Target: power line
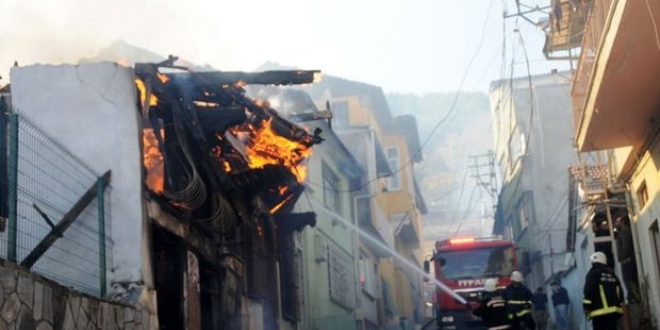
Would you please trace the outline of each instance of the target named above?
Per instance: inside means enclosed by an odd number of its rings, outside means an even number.
[[[460,191],[458,199],[458,203],[459,207],[457,207],[453,218],[456,218],[459,211],[457,210],[459,210],[463,195],[466,181],[468,177],[468,170],[466,167],[461,184]]]
[[[461,218],[462,219],[458,222],[458,226],[456,230],[452,236],[456,236],[460,230],[464,221],[467,216],[472,210],[472,203],[474,194],[479,186],[474,186],[470,195],[469,201],[468,202],[466,211]],[[453,222],[459,219],[455,218],[454,218],[452,222]]]
[[[437,130],[442,124],[446,122],[456,109],[457,104],[463,89],[463,86],[470,70],[481,51],[485,38],[487,28],[487,24],[492,13],[492,7],[495,0],[491,0],[482,27],[480,40],[477,49],[469,62],[467,67],[462,77],[457,91],[449,110],[444,117],[439,120],[434,126],[428,136],[413,155],[397,169],[392,171],[392,175],[396,174],[400,172],[409,165],[421,154],[422,150],[426,147]],[[368,181],[356,188],[347,190],[337,190],[341,192],[353,192],[361,190],[379,179],[378,177]],[[313,182],[308,181],[307,183],[325,190],[333,190]]]

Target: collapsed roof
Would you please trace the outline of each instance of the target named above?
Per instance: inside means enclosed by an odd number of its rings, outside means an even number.
[[[241,218],[250,219],[248,212],[263,212],[275,215],[280,212],[289,212],[304,189],[302,184],[306,174],[305,161],[311,154],[313,145],[322,142],[319,128],[311,134],[280,116],[267,102],[255,101],[245,96],[244,85],[249,84],[268,84],[283,85],[311,83],[320,73],[316,71],[271,71],[256,73],[211,71],[195,72],[173,65],[176,58],[172,57],[163,62],[135,64],[136,85],[139,91],[139,105],[144,126],[143,135],[146,185],[153,196],[166,202],[191,218],[205,221],[213,232],[224,234],[230,232]],[[237,209],[241,205],[247,205],[246,209]]]

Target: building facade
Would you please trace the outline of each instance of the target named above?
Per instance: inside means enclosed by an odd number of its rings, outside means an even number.
[[[387,329],[410,329],[423,321],[422,308],[423,303],[420,270],[422,264],[421,247],[421,215],[427,210],[413,175],[413,164],[421,160],[417,129],[414,117],[393,118],[382,90],[378,87],[326,76],[322,82],[306,90],[320,106],[329,105],[333,115],[332,128],[341,138],[364,168],[367,174],[359,187],[354,192],[356,218],[362,232],[360,236],[360,279],[362,292],[360,310],[364,330],[382,326]]]
[[[32,231],[36,239],[21,241],[20,249],[7,254],[9,261],[20,261],[21,266],[34,264],[31,254],[42,250],[40,242],[63,242],[77,225],[92,227],[88,219],[111,213],[107,235],[113,244],[101,249],[99,241],[86,236],[76,240],[81,246],[65,249],[46,246],[46,256],[69,260],[72,264],[61,263],[56,267],[73,268],[88,253],[107,254],[101,275],[77,276],[83,271],[69,273],[78,290],[91,292],[110,303],[99,305],[107,310],[91,313],[88,304],[100,304],[78,295],[53,294],[53,302],[71,304],[74,326],[62,326],[67,329],[89,329],[101,322],[83,323],[98,312],[99,317],[120,309],[124,320],[117,327],[130,323],[138,328],[183,329],[295,329],[302,323],[299,290],[301,284],[299,234],[304,228],[317,224],[314,211],[297,212],[294,208],[296,200],[303,195],[305,169],[303,161],[311,152],[311,147],[321,142],[320,132],[308,133],[281,116],[267,105],[248,99],[238,79],[218,72],[191,73],[180,75],[158,71],[177,60],[172,57],[169,62],[137,64],[133,69],[108,62],[73,65],[17,67],[12,69],[11,102],[14,109],[29,116],[35,125],[46,127],[65,153],[75,154],[88,163],[92,173],[103,173],[78,202],[64,200],[70,196],[33,192],[34,200],[50,206],[33,207],[53,230]],[[32,180],[42,185],[42,192],[58,188],[68,181],[81,181],[83,168],[74,169],[72,179],[61,175],[46,181],[40,171],[45,167],[63,168],[70,165],[45,157],[37,159],[29,144],[18,146],[18,157],[2,168],[31,169],[19,184]],[[237,74],[269,85],[270,78],[295,84],[301,77],[301,70],[289,75],[279,72],[276,77],[254,73]],[[13,273],[19,280],[18,298],[27,301],[27,290],[43,290],[42,281]],[[82,209],[91,197],[107,194],[107,213],[96,203],[97,209]],[[74,204],[55,226],[50,219],[65,202]],[[25,226],[32,223],[24,217],[18,223],[18,238],[27,233]],[[62,320],[42,320],[35,309],[34,320],[59,327]],[[50,277],[57,281],[63,280],[55,269]],[[13,301],[12,309],[22,307]]]
[[[566,166],[578,162],[572,143],[572,130],[565,124],[571,120],[570,101],[570,84],[560,72],[545,75],[497,81],[491,85],[491,108],[495,141],[495,158],[501,171],[502,185],[494,224],[493,233],[514,241],[518,247],[519,268],[526,276],[526,284],[534,290],[538,287],[545,287],[553,276],[569,267],[565,264],[566,246],[566,232],[568,225],[568,193],[569,173]]]
[[[660,81],[660,64],[656,22],[660,20],[660,3],[649,1],[594,1],[584,30],[578,67],[574,76],[572,90],[576,143],[581,153],[596,152],[602,159],[601,166],[608,170],[609,174],[602,184],[609,193],[622,193],[627,197],[624,206],[631,221],[637,264],[636,270],[641,289],[642,312],[639,317],[632,319],[641,320],[648,328],[656,328],[660,317],[660,236],[658,228],[659,185],[658,180],[658,123],[660,100],[657,95],[656,87]],[[607,219],[611,228],[613,224],[611,215]]]

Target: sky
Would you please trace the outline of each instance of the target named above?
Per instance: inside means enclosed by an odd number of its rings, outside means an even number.
[[[381,86],[385,92],[426,93],[437,91],[487,91],[490,82],[501,77],[502,34],[507,36],[507,64],[513,53],[515,73],[526,74],[520,36],[526,45],[532,73],[547,73],[553,68],[566,67],[566,63],[543,61],[543,33],[522,19],[508,18],[503,32],[503,10],[516,11],[512,0],[264,0],[227,1],[157,0],[130,1],[126,0],[1,0],[0,7],[0,84],[7,83],[8,71],[16,59],[21,66],[36,63],[75,63],[81,58],[95,55],[98,50],[119,39],[164,55],[173,54],[196,64],[209,64],[220,70],[253,70],[266,61],[308,69],[319,69],[328,74]],[[527,4],[547,5],[549,0],[521,0]],[[512,32],[517,27],[520,33]]]

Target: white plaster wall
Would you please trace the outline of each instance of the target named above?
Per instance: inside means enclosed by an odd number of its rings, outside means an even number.
[[[13,68],[11,72],[12,90],[12,100],[14,108],[25,114],[100,174],[112,169],[111,192],[112,233],[114,245],[113,255],[114,265],[108,265],[110,281],[130,282],[141,280],[141,247],[142,229],[141,163],[135,89],[132,70],[107,62],[87,64],[77,66],[67,65],[54,66],[40,65]]]

